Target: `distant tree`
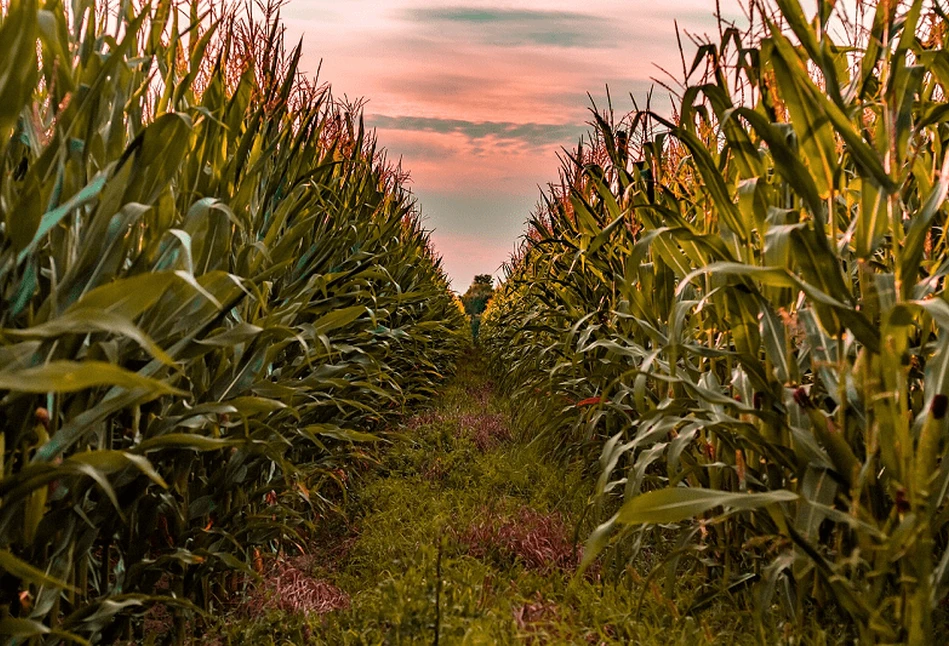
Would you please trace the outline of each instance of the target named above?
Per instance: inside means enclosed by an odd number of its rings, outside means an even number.
[[[464,306],[466,314],[470,317],[473,337],[477,339],[481,315],[486,308],[488,303],[494,295],[493,278],[490,274],[481,274],[475,276],[473,281],[466,292],[461,296],[461,300]]]
[[[479,315],[485,310],[488,302],[494,294],[493,283],[493,277],[488,274],[481,274],[475,276],[473,281],[466,292],[461,297],[466,313],[472,316]]]

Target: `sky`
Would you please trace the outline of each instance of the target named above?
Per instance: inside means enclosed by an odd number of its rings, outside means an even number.
[[[290,43],[303,38],[303,69],[312,76],[319,68],[321,81],[331,83],[336,97],[366,98],[365,119],[390,157],[410,173],[409,187],[418,200],[424,221],[456,292],[464,292],[476,274],[503,275],[499,267],[509,258],[544,187],[557,178],[559,152],[575,145],[590,118],[588,92],[600,106],[605,105],[607,85],[618,116],[633,109],[632,95],[642,106],[654,79],[670,79],[663,69],[682,75],[674,25],[677,21],[690,59],[695,50],[684,34],[716,33],[715,0],[572,0],[503,2],[495,0],[290,0],[282,11]],[[737,0],[721,0],[723,17],[742,22]],[[657,85],[655,105],[668,105],[667,92]]]

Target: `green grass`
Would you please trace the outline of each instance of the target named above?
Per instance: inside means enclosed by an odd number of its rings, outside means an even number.
[[[581,469],[554,458],[540,443],[529,443],[530,428],[510,428],[511,403],[490,390],[479,356],[472,355],[431,407],[406,422],[400,440],[383,452],[377,467],[353,483],[346,513],[312,541],[312,550],[321,555],[321,544],[347,547],[310,560],[309,575],[343,589],[352,598],[350,608],[323,614],[272,612],[249,617],[236,612],[223,620],[219,635],[223,643],[434,644],[436,625],[441,644],[576,643],[705,644],[718,643],[759,644],[759,635],[752,613],[725,596],[694,616],[683,616],[697,587],[689,577],[675,581],[671,597],[664,596],[660,581],[646,585],[645,579],[659,552],[669,549],[659,541],[628,567],[633,576],[617,577],[611,564],[599,564],[585,577],[575,578],[576,555],[568,551],[591,488]],[[474,439],[479,427],[502,421],[492,427],[505,437],[483,452]],[[540,556],[526,543],[550,538],[564,568]],[[517,535],[510,542],[497,538],[506,531]],[[777,644],[777,633],[768,632],[766,641]],[[581,526],[580,538],[590,529]]]

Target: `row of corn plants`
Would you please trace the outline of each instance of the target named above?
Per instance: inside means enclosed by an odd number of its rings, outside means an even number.
[[[433,391],[465,343],[465,322],[400,174],[363,128],[359,107],[342,102],[298,72],[300,48],[285,48],[276,4],[226,8],[159,0],[146,4],[12,0],[0,4],[0,517],[0,634],[13,643],[98,642],[141,637],[141,615],[155,602],[170,607],[179,640],[203,613],[216,612],[267,552],[307,547],[304,536],[343,499],[348,470],[365,459],[364,443],[378,441],[385,419]]]
[[[822,618],[847,617],[845,633],[863,643],[936,643],[946,630],[945,603],[949,589],[949,310],[945,279],[949,269],[945,200],[949,186],[949,54],[945,50],[949,19],[935,2],[883,2],[841,6],[818,0],[816,14],[808,17],[796,0],[753,5],[751,27],[722,29],[718,42],[702,42],[677,100],[675,120],[642,110],[615,121],[610,111],[596,112],[591,134],[576,151],[565,155],[561,181],[547,191],[503,284],[483,319],[481,337],[499,379],[542,414],[545,432],[567,451],[599,457],[593,504],[601,523],[587,540],[586,563],[604,553],[633,566],[639,547],[674,530],[676,537],[656,575],[691,566],[709,574],[691,612],[717,594],[738,595],[759,611],[762,626],[781,621],[789,631],[813,625]]]

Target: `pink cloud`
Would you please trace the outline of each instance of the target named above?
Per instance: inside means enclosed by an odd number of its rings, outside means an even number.
[[[314,72],[322,61],[322,80],[332,82],[336,94],[368,98],[367,123],[379,122],[378,141],[412,173],[412,187],[436,232],[433,238],[458,289],[464,289],[474,274],[493,270],[508,256],[537,196],[538,186],[557,179],[559,149],[575,145],[577,129],[589,118],[587,92],[594,94],[602,106],[604,85],[610,84],[618,113],[630,110],[629,91],[642,100],[652,77],[663,77],[658,65],[674,73],[682,68],[675,39],[675,19],[683,33],[716,32],[712,0],[674,0],[661,4],[608,0],[539,0],[515,2],[496,0],[406,0],[395,3],[372,0],[293,0],[284,9],[290,42],[305,34],[303,68]],[[740,17],[737,0],[722,0],[725,17]],[[471,222],[475,216],[485,235],[472,235]],[[474,195],[488,200],[477,209],[470,201]],[[522,213],[512,213],[515,203]]]
[[[401,154],[403,167],[410,171],[413,187],[465,193],[483,191],[487,187],[494,191],[510,194],[527,192],[536,193],[536,186],[556,177],[558,144],[533,148],[521,142],[488,137],[476,141],[459,133],[440,133],[382,129],[378,131],[378,137],[392,152]]]

